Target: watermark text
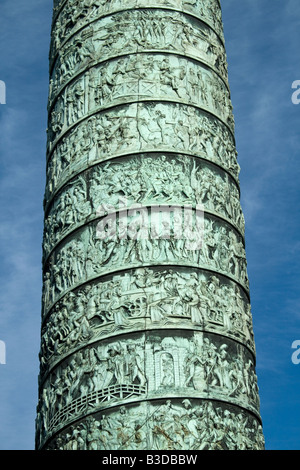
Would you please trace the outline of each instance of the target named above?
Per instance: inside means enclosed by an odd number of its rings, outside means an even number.
[[[6,105],[6,85],[4,81],[0,80],[0,104],[4,105],[5,103]]]
[[[4,341],[0,340],[0,365],[5,365],[6,363],[6,345]]]
[[[97,210],[97,216],[102,217],[101,221],[97,224],[96,233],[96,239],[113,241],[120,240],[156,240],[161,239],[166,240],[185,240],[185,247],[189,250],[200,250],[202,246],[204,230],[204,213],[203,206],[199,204],[195,207],[189,206],[164,205],[144,206],[138,203],[132,205],[128,207],[126,199],[121,199],[119,203],[118,209],[114,206],[108,204],[99,206]]]

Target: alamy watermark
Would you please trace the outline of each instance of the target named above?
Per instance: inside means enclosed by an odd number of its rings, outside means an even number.
[[[0,340],[0,365],[2,365],[6,364],[6,345],[4,341]]]
[[[6,104],[6,85],[4,81],[0,80],[0,104]]]
[[[171,240],[184,241],[185,250],[200,250],[203,242],[204,226],[204,212],[203,205],[197,205],[194,207],[190,205],[181,206],[173,205],[153,205],[147,206],[137,203],[133,204],[129,207],[126,198],[120,198],[118,207],[109,204],[98,206],[97,213],[97,217],[103,217],[97,225],[96,232],[96,238],[102,240],[110,241],[125,240],[134,240],[138,241],[145,240]]]
[[[294,89],[295,90],[292,95],[291,99],[293,104],[297,105],[300,104],[300,80],[295,80],[292,84],[292,89]]]
[[[297,365],[300,364],[300,340],[295,340],[292,344],[291,348],[295,350],[292,354],[291,359],[293,363],[293,364]]]

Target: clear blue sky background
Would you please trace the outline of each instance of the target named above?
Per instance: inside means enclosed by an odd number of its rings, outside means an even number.
[[[291,362],[293,340],[300,340],[300,271],[299,266],[300,193],[299,189],[300,175],[300,107],[291,103],[292,82],[300,79],[300,0],[222,0],[223,17],[229,66],[229,76],[236,123],[236,136],[241,172],[242,203],[246,221],[246,243],[257,354],[257,373],[260,387],[261,407],[267,450],[300,450],[300,366]],[[52,11],[52,0],[0,0],[0,80],[5,81],[7,88],[7,104],[0,107],[0,340],[5,341],[7,352],[6,365],[0,365],[0,450],[34,449],[34,427],[37,399],[38,358],[40,331],[42,207],[45,179],[46,110],[48,91],[48,57]]]

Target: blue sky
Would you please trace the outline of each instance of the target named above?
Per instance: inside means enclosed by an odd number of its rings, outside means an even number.
[[[300,450],[300,366],[292,363],[292,342],[300,339],[300,266],[299,262],[300,242],[300,157],[299,146],[300,105],[294,105],[291,100],[293,81],[300,80],[300,4],[298,0],[222,0],[223,17],[229,68],[229,77],[236,124],[236,137],[239,156],[242,204],[246,220],[246,244],[257,355],[257,372],[260,390],[261,408],[267,450]],[[6,104],[0,106],[0,338],[6,345],[6,365],[0,365],[0,450],[29,450],[34,448],[34,424],[37,400],[38,355],[40,330],[42,207],[45,180],[46,112],[48,92],[48,57],[52,11],[52,0],[0,0],[0,79],[6,83]]]

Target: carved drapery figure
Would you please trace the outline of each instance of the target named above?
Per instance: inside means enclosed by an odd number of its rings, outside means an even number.
[[[255,365],[255,352],[244,237],[244,218],[240,203],[239,173],[219,0],[54,0],[50,61],[49,114],[45,195],[44,200],[43,281],[39,393],[36,427],[36,448],[67,450],[183,450],[260,449],[264,448]]]

